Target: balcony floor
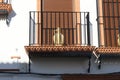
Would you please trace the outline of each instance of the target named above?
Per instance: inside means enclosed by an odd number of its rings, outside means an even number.
[[[120,54],[120,47],[99,47],[97,48],[96,48],[95,52],[99,55],[100,54],[102,56],[109,56],[113,57],[114,56],[118,56],[119,58]]]
[[[0,14],[4,14],[6,12],[10,13],[12,11],[12,7],[11,4],[0,3],[0,12],[1,10]]]
[[[75,57],[80,56],[86,56],[90,57],[91,55],[91,54],[95,48],[94,46],[79,46],[75,45],[63,46],[49,46],[45,45],[47,46],[25,46],[25,48],[28,53],[33,56],[33,55],[48,56],[77,56]]]

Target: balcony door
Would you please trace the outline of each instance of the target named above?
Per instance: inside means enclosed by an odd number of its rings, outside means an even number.
[[[81,15],[80,13],[76,13],[75,11],[79,12],[80,11],[78,5],[79,7],[79,0],[42,0],[42,6],[38,6],[41,8],[38,8],[39,10],[43,12],[40,18],[41,18],[40,20],[42,24],[40,30],[41,34],[40,32],[40,37],[38,37],[42,39],[39,39],[42,44],[46,45],[50,45],[54,44],[53,42],[53,38],[55,30],[59,27],[60,29],[60,34],[61,32],[64,36],[64,41],[65,45],[81,44],[80,43],[80,15]]]
[[[46,11],[72,11],[72,0],[43,0],[43,10]]]

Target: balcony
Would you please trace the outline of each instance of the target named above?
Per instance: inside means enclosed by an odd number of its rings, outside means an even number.
[[[94,48],[92,45],[91,47],[90,29],[91,26],[89,20],[89,12],[57,12],[45,11],[41,12],[37,11],[31,11],[30,14],[30,19],[29,36],[29,46],[25,46],[26,49],[28,53],[34,55],[38,54],[41,56],[83,56],[81,55],[87,56],[85,55],[90,56],[89,52],[90,54],[93,50]],[[72,52],[77,52],[73,54]],[[85,54],[80,54],[80,53],[84,53]],[[56,53],[58,54],[53,54]]]
[[[0,0],[0,16],[3,17],[1,16],[6,16],[12,11],[12,7],[9,0],[6,0],[6,3],[4,0]]]
[[[97,49],[97,53],[104,55],[107,53],[110,55],[111,54],[112,56],[112,54],[116,55],[114,54],[119,54],[120,52],[120,22],[119,24],[120,19],[120,15],[119,11],[120,13],[119,7],[120,9],[120,2],[119,0],[115,1],[117,0],[97,0],[97,5],[98,3],[97,7],[98,13],[98,19],[97,17],[98,22],[99,36],[99,44],[100,48]]]
[[[99,62],[99,68],[101,68],[101,62],[103,58],[114,57],[120,57],[120,22],[119,24],[120,19],[120,15],[119,11],[120,13],[119,7],[120,9],[120,0],[96,0],[97,2],[98,17],[97,20],[98,24],[99,36],[99,47],[95,50],[97,51],[95,51],[97,55],[100,55],[98,56]]]

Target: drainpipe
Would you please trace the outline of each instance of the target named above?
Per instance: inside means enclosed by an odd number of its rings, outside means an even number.
[[[41,0],[41,46],[43,43],[43,0]]]

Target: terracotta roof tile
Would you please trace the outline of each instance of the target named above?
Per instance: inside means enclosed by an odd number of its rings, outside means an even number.
[[[72,51],[77,51],[88,52],[92,52],[93,51],[95,47],[93,46],[76,46],[72,45],[74,46],[25,46],[25,49],[29,52],[56,52],[60,51],[58,52]]]
[[[101,54],[120,54],[120,47],[98,47],[100,48],[96,48],[95,52]]]
[[[1,4],[0,5],[0,10],[6,10],[10,13],[12,11],[12,7],[11,4],[7,4],[3,3]]]

